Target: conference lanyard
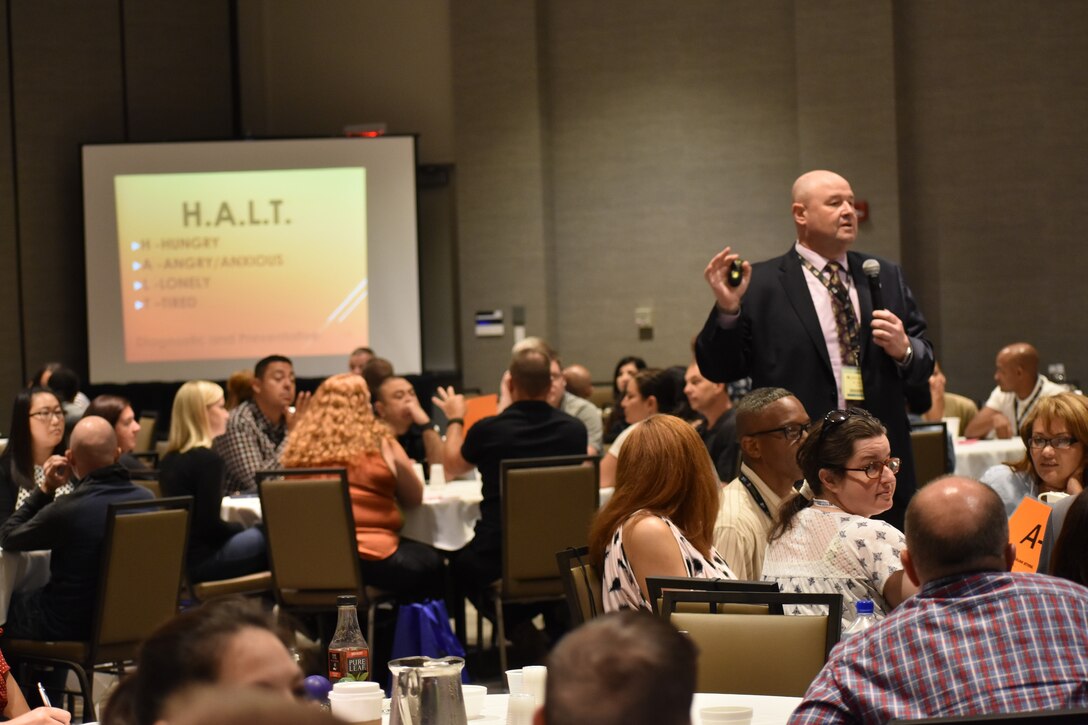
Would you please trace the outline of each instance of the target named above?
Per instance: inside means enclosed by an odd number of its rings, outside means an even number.
[[[1039,397],[1042,391],[1043,385],[1043,380],[1038,380],[1035,390],[1024,405],[1023,410],[1019,409],[1019,402],[1014,393],[1014,415],[1016,422],[1016,430],[1019,430],[1024,419]]]
[[[759,507],[769,518],[774,519],[765,501],[749,478],[742,472],[739,475],[739,479]]]

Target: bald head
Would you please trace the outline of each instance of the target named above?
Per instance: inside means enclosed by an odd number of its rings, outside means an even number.
[[[909,555],[908,574],[920,584],[954,574],[981,571],[1008,571],[1012,562],[1012,553],[1008,542],[1009,532],[1003,501],[991,488],[972,479],[951,476],[937,479],[922,488],[911,501],[906,511],[905,532]]]
[[[114,428],[106,419],[96,416],[90,416],[81,419],[73,428],[70,440],[69,458],[78,475],[82,478],[97,469],[116,463],[120,455],[118,443]]]
[[[583,398],[589,398],[592,394],[593,389],[591,375],[585,366],[578,364],[574,364],[567,367],[563,370],[567,390],[573,394]]]
[[[1039,358],[1037,350],[1030,343],[1019,342],[1008,345],[1001,350],[998,355],[999,359],[1020,367],[1033,379],[1037,376]]]
[[[829,184],[842,184],[849,186],[847,180],[837,173],[825,170],[814,170],[806,173],[797,178],[792,187],[792,202],[805,204],[811,202],[816,191]]]
[[[839,259],[856,239],[858,227],[854,193],[848,181],[838,174],[823,169],[802,174],[794,183],[792,190],[792,205],[791,210],[799,243],[828,259]]]

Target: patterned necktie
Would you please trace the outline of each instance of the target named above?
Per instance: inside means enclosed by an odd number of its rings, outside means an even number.
[[[839,344],[843,363],[850,366],[858,366],[860,351],[860,338],[857,319],[846,288],[843,284],[840,272],[842,268],[838,262],[829,261],[824,270],[829,274],[829,279],[824,280],[825,285],[830,293],[836,325]]]

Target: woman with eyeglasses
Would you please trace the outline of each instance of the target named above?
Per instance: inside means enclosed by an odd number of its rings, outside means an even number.
[[[843,594],[842,626],[844,630],[856,617],[855,603],[863,599],[873,600],[875,618],[879,619],[917,590],[903,574],[900,555],[906,544],[903,534],[889,523],[869,518],[889,510],[892,505],[900,459],[892,457],[886,430],[879,420],[863,409],[832,410],[809,433],[797,452],[797,462],[805,478],[800,490],[783,501],[770,535],[762,572],[763,581],[777,581],[782,592]],[[816,607],[787,607],[787,614],[817,614]]]
[[[1005,503],[1007,515],[1011,516],[1026,496],[1037,498],[1042,494],[1054,492],[1076,495],[1083,490],[1085,464],[1086,460],[1085,443],[1088,439],[1088,397],[1074,393],[1066,392],[1040,399],[1024,419],[1019,432],[1027,450],[1023,458],[1015,463],[999,464],[988,469],[980,480],[995,490]]]
[[[61,457],[64,452],[65,413],[56,394],[48,388],[36,387],[21,391],[15,396],[8,444],[0,458],[0,524],[30,495],[36,486],[40,486],[45,481],[44,464],[52,456]],[[74,484],[70,482],[57,489],[56,496],[65,495],[72,492]]]

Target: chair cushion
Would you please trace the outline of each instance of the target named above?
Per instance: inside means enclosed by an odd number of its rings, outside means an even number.
[[[273,585],[272,576],[270,570],[253,574],[228,579],[207,581],[196,584],[192,587],[193,595],[200,600],[204,600],[237,594],[256,593],[271,591]]]

